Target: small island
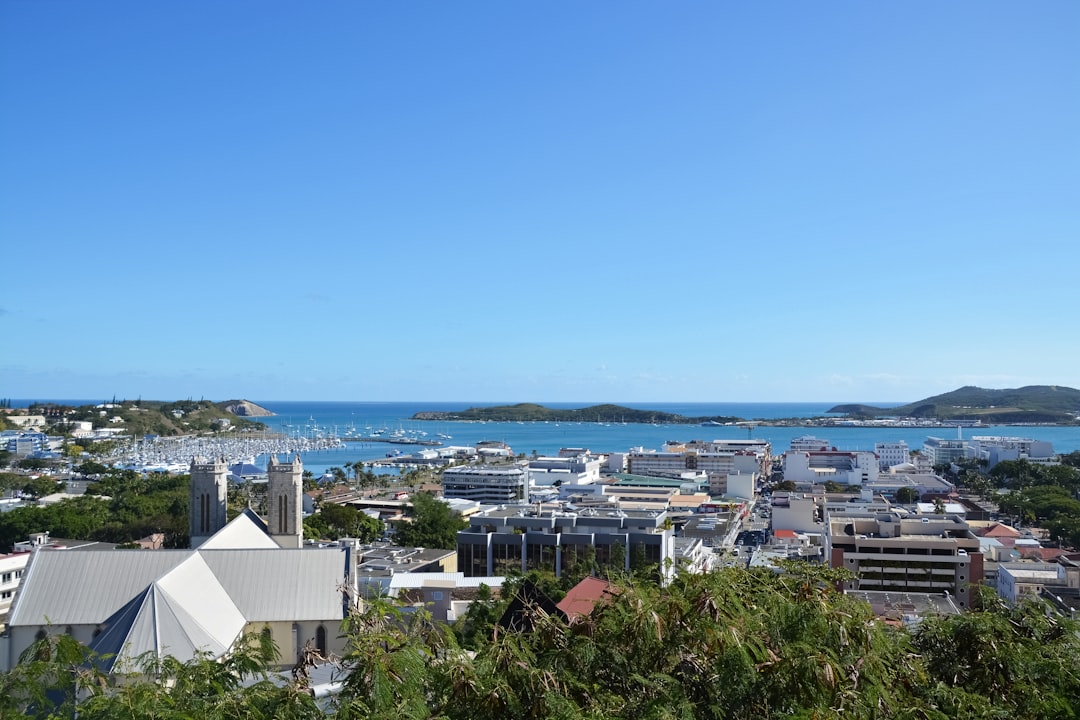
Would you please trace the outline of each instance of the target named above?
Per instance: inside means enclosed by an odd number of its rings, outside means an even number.
[[[578,422],[624,424],[730,424],[741,422],[742,418],[731,416],[717,416],[689,417],[677,414],[645,409],[635,409],[612,404],[604,404],[575,409],[555,409],[531,403],[487,407],[475,407],[456,412],[434,411],[417,412],[412,416],[412,420],[451,421],[525,422]]]

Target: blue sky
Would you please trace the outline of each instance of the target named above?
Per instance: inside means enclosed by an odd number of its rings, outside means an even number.
[[[1080,4],[1073,2],[409,2],[143,2],[8,0],[0,5],[0,396],[398,400],[642,401],[907,401],[966,385],[1080,384],[1077,270],[1080,250]]]

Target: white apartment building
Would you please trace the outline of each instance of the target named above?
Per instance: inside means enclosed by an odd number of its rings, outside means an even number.
[[[664,447],[665,451],[677,451],[682,449],[712,452],[729,452],[734,453],[735,471],[745,473],[751,472],[766,475],[770,474],[772,462],[771,444],[768,440],[756,439],[726,440],[720,439],[706,442],[694,441],[683,444],[669,444]]]
[[[784,453],[784,478],[798,484],[815,484],[830,481],[850,485],[863,485],[877,481],[879,471],[876,453],[869,451],[815,451],[811,452],[790,450]]]
[[[10,554],[0,555],[0,628],[6,625],[7,617],[11,607],[15,593],[18,587],[30,556],[29,551]]]
[[[906,442],[901,441],[897,442],[880,442],[875,444],[875,452],[878,457],[879,469],[884,470],[899,465],[910,463],[911,459],[910,449]]]
[[[817,521],[817,504],[813,496],[779,492],[773,495],[770,505],[771,523],[774,532],[781,530],[789,530],[801,533],[820,533],[824,530],[822,524]]]
[[[749,500],[755,497],[756,482],[759,476],[755,472],[749,473],[736,473],[724,474],[714,473],[709,475],[709,493],[714,496],[722,496]]]
[[[675,450],[669,449],[659,452],[638,447],[631,450],[627,456],[627,473],[641,475],[678,476],[688,471],[696,472],[717,473],[726,475],[736,472],[734,452],[717,452],[688,449]],[[669,445],[665,448],[683,447]]]
[[[1049,464],[1058,462],[1051,442],[1028,438],[997,436],[972,436],[965,450],[966,457],[985,460],[990,468],[1002,461],[1027,460],[1034,463]]]
[[[528,498],[529,477],[526,469],[519,464],[494,466],[488,465],[470,465],[447,468],[443,473],[443,496],[447,498],[456,498],[475,501],[482,504],[499,505],[525,503]]]
[[[551,487],[557,482],[561,485],[584,485],[599,482],[603,460],[586,454],[581,454],[576,456],[540,457],[530,460],[527,466],[530,487]]]

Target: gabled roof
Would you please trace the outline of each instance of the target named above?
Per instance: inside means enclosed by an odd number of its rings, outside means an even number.
[[[597,602],[611,595],[611,584],[596,577],[587,577],[570,589],[557,606],[571,620],[591,614]]]
[[[983,537],[998,538],[1017,538],[1021,536],[1021,532],[1014,528],[1000,523],[997,523],[977,534]]]
[[[265,549],[278,548],[277,543],[268,535],[266,523],[251,509],[247,508],[199,546],[198,550],[209,549],[252,549],[261,548]]]
[[[564,621],[568,619],[565,613],[541,590],[531,580],[525,580],[500,619],[497,624],[498,628],[516,632],[531,632],[535,629],[538,619],[542,616],[556,616]]]

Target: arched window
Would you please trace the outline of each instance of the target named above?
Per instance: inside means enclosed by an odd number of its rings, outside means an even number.
[[[326,630],[323,625],[319,625],[316,631],[316,646],[320,654],[321,654],[325,657],[328,653]]]

